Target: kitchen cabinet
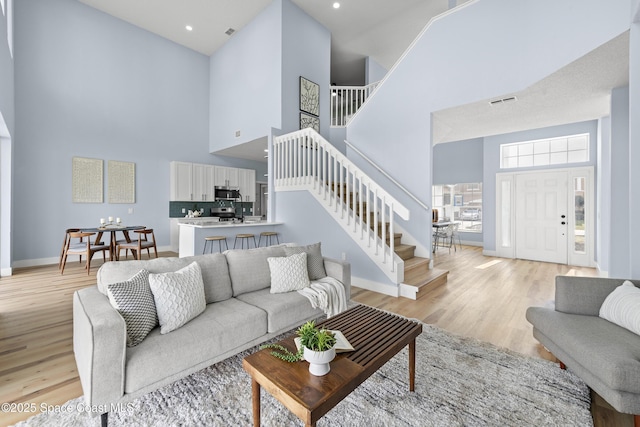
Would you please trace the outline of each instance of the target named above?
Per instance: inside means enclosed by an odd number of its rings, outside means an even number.
[[[183,162],[174,161],[170,163],[170,201],[215,201],[214,183],[215,171],[215,166],[211,165]]]
[[[193,164],[191,163],[173,161],[170,164],[170,201],[188,201],[192,200],[193,190],[192,184]]]
[[[256,171],[252,169],[238,169],[239,173],[239,187],[240,193],[242,197],[242,201],[249,202],[255,202],[255,193]]]
[[[220,166],[215,166],[215,186],[230,187],[239,187],[239,169],[230,167]]]
[[[199,164],[193,163],[192,186],[193,201],[214,201],[215,199],[214,181],[215,175],[215,166],[203,164]]]

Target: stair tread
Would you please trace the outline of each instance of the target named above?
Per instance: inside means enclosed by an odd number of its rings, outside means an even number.
[[[430,260],[429,258],[419,257],[414,257],[412,258],[404,261],[404,267],[406,273],[407,271],[425,264],[428,266]]]
[[[429,270],[425,273],[415,276],[417,277],[407,278],[405,276],[404,284],[420,288],[429,284],[443,276],[448,275],[449,271],[442,269],[435,268]]]

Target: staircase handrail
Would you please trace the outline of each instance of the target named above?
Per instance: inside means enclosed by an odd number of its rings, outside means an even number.
[[[309,137],[339,162],[339,163],[362,176],[367,176],[365,172],[363,171],[312,128],[307,128],[280,136],[275,138],[274,145],[281,138],[286,137],[290,139],[301,137]],[[410,216],[409,210],[389,193],[381,187],[373,182],[368,183],[374,189],[379,190],[378,197],[384,196],[386,200],[393,204],[395,213],[401,218],[405,220],[409,220]],[[279,178],[277,170],[276,172],[276,181]]]
[[[410,211],[329,142],[311,128],[307,128],[287,134],[275,137],[272,148],[274,185],[276,191],[309,191],[321,205],[394,283],[401,283],[404,279],[404,262],[395,251],[395,228],[396,217],[409,221]]]
[[[347,140],[344,140],[345,144],[354,151],[394,184],[402,191],[406,194],[420,206],[427,211],[431,211],[431,208],[423,202],[390,175],[371,159]]]

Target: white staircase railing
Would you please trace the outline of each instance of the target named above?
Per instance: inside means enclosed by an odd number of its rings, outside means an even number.
[[[376,82],[365,86],[330,86],[331,95],[330,122],[330,127],[344,127],[355,113],[359,110],[366,100],[374,91],[380,82]]]
[[[344,155],[315,131],[309,128],[274,138],[273,151],[274,164],[273,168],[275,191],[289,191],[308,190],[326,210],[394,283],[401,283],[404,279],[404,262],[394,251],[394,223],[396,216],[409,221],[409,210],[373,181]]]

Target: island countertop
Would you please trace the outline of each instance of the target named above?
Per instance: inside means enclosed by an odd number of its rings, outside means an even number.
[[[236,234],[255,234],[257,243],[261,232],[270,231],[278,231],[280,242],[284,241],[282,234],[278,229],[285,224],[281,222],[271,222],[265,221],[246,223],[234,223],[230,221],[221,221],[217,222],[202,220],[198,220],[191,223],[179,223],[179,257],[198,255],[203,253],[204,247],[205,237],[213,235],[226,237],[228,249],[232,249],[235,242]],[[214,252],[218,252],[218,245],[215,245]],[[223,251],[227,247],[222,243]],[[254,246],[252,239],[250,247]]]
[[[272,222],[264,221],[247,223],[241,222],[236,223],[229,221],[206,221],[206,218],[195,223],[179,223],[179,226],[183,227],[204,228],[218,228],[241,227],[252,227],[269,226],[282,225],[282,222]]]

